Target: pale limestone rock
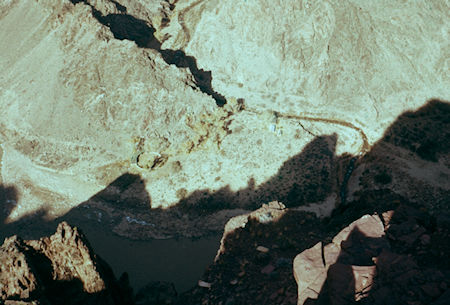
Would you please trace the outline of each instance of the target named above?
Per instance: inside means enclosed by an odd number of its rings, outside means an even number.
[[[245,228],[249,220],[253,219],[260,223],[266,223],[275,222],[279,220],[288,210],[281,202],[274,201],[267,204],[263,204],[260,208],[254,211],[247,213],[245,211],[241,211],[240,215],[235,216],[230,218],[225,225],[223,235],[221,239],[220,246],[216,255],[215,260],[217,261],[220,255],[224,254],[226,250],[225,243],[228,235],[235,233],[235,231],[240,229]],[[256,247],[256,250],[265,253],[269,251],[268,247],[260,246]]]
[[[191,76],[187,71],[165,63],[160,54],[153,50],[138,48],[134,42],[115,39],[109,29],[98,22],[92,15],[91,9],[82,3],[74,5],[67,1],[58,2],[46,1],[21,0],[2,7],[1,28],[1,58],[0,99],[3,103],[0,112],[1,139],[3,156],[1,169],[3,181],[13,185],[21,191],[21,201],[30,202],[35,204],[19,205],[11,216],[11,220],[44,204],[59,214],[95,194],[136,162],[135,153],[139,140],[143,138],[143,147],[159,154],[167,153],[176,154],[186,152],[185,146],[197,144],[198,132],[186,125],[186,120],[196,124],[198,116],[212,114],[216,107],[211,99],[198,91],[192,90],[189,86]],[[18,29],[17,23],[24,19],[28,21]],[[104,8],[105,14],[116,12]]]
[[[282,113],[305,114],[318,117],[337,118],[353,123],[363,129],[372,143],[379,139],[385,129],[402,111],[422,106],[431,96],[445,98],[449,96],[449,3],[445,1],[432,1],[408,3],[401,1],[383,1],[289,0],[195,1],[177,2],[178,19],[172,20],[184,30],[165,42],[164,47],[173,48],[182,48],[197,58],[200,66],[212,71],[214,87],[226,96],[244,98],[250,109],[275,110]],[[345,145],[343,151],[354,152],[354,147]]]
[[[85,0],[74,5],[69,1],[14,0],[0,2],[0,53],[0,102],[1,181],[18,189],[19,199],[7,221],[13,221],[27,214],[42,210],[49,219],[59,216],[101,191],[125,172],[141,175],[147,194],[138,198],[152,208],[167,208],[180,203],[179,193],[192,201],[200,190],[214,194],[224,190],[233,194],[234,202],[253,202],[252,192],[261,187],[268,189],[267,183],[293,158],[307,149],[310,142],[322,135],[332,154],[364,154],[403,110],[417,108],[432,97],[445,99],[449,95],[448,60],[448,3],[439,1],[404,3],[400,1],[267,1],[245,0],[239,1],[197,0],[135,1]],[[114,25],[102,24],[93,14],[94,9],[99,15],[137,21],[151,42],[142,48],[132,41],[117,39],[111,31]],[[194,69],[211,71],[212,90],[226,97],[228,102],[223,108],[216,107],[214,99],[195,85]],[[339,176],[335,169],[340,161],[328,159],[322,168],[329,173],[326,189],[317,202],[337,197]],[[183,50],[198,67],[176,67],[164,53],[181,54],[176,50]],[[287,193],[292,187],[293,174],[287,172],[277,191]],[[307,158],[303,158],[301,168],[311,167]],[[136,220],[140,215],[123,214]],[[151,236],[165,236],[155,231]],[[311,155],[323,154],[321,149]]]

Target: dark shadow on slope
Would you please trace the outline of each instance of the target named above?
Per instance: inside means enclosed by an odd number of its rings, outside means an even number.
[[[390,249],[387,239],[380,237],[378,238],[368,237],[356,226],[349,235],[346,240],[342,241],[340,245],[342,249],[335,263],[330,266],[327,273],[327,278],[317,299],[307,299],[304,304],[307,305],[324,305],[333,304],[338,305],[353,304],[362,299],[367,298],[374,284],[374,280],[376,273],[376,265],[373,259],[379,256],[382,252]],[[357,273],[357,278],[354,277]]]
[[[354,204],[353,214],[337,217],[332,224],[327,220],[323,221],[316,218],[313,214],[294,210],[285,211],[281,217],[270,221],[270,214],[267,209],[253,215],[245,222],[238,222],[235,229],[228,232],[222,243],[221,255],[217,259],[203,275],[202,280],[212,283],[212,288],[206,292],[203,288],[194,288],[180,297],[179,305],[186,304],[223,304],[248,305],[297,304],[297,286],[292,273],[292,263],[296,255],[322,241],[328,242],[343,228],[353,221],[366,214],[377,212],[381,214],[398,206],[397,202],[408,203],[405,199],[389,190],[374,192],[369,192]],[[365,251],[358,263],[368,265],[371,261],[368,256],[364,256]],[[355,232],[351,238],[365,240],[363,236]],[[267,253],[258,251],[257,246],[262,246],[268,249]],[[376,249],[377,240],[371,240],[371,245]],[[360,252],[361,248],[354,247],[353,251]],[[344,255],[341,261],[346,261]],[[370,247],[370,251],[377,250]]]
[[[116,179],[106,188],[92,197],[87,201],[63,216],[52,221],[48,220],[47,210],[41,209],[16,221],[13,226],[4,222],[8,216],[16,206],[17,196],[14,187],[2,187],[0,194],[0,198],[2,206],[2,210],[9,214],[2,214],[2,224],[0,238],[16,234],[17,231],[23,239],[36,239],[53,234],[58,224],[62,221],[67,221],[73,225],[82,226],[83,224],[90,225],[97,223],[103,227],[113,221],[104,210],[95,209],[95,202],[106,202],[109,209],[125,210],[130,209],[148,212],[151,205],[151,200],[145,189],[144,182],[139,175],[125,174]],[[107,229],[112,229],[109,225]],[[94,206],[91,208],[90,204]]]
[[[425,106],[416,111],[410,111],[401,115],[401,124],[394,124],[385,132],[384,141],[411,151],[418,155],[421,158],[428,161],[437,162],[439,157],[450,154],[450,104],[442,102],[438,100],[432,100]]]
[[[396,230],[405,233],[403,239],[392,245],[394,251],[406,257],[384,255],[385,263],[383,271],[391,267],[395,269],[388,279],[376,279],[377,288],[369,296],[365,304],[376,304],[377,297],[380,304],[389,304],[390,300],[401,300],[404,295],[410,296],[408,300],[414,300],[414,295],[401,287],[409,287],[405,283],[411,278],[399,276],[406,272],[415,272],[407,258],[414,253],[421,268],[428,271],[421,280],[432,281],[432,287],[417,287],[423,300],[430,300],[430,296],[424,296],[424,289],[432,294],[440,284],[450,288],[450,283],[442,284],[435,282],[450,274],[447,257],[450,256],[450,248],[448,244],[450,221],[448,198],[450,193],[444,189],[432,195],[423,189],[423,182],[418,181],[414,187],[425,194],[421,196],[414,194],[415,203],[397,193],[396,185],[403,183],[408,184],[400,174],[396,179],[394,169],[384,160],[396,160],[400,154],[390,146],[393,138],[414,145],[399,146],[407,149],[401,158],[424,165],[416,159],[431,160],[416,149],[426,143],[428,147],[435,147],[431,153],[439,163],[445,180],[445,169],[450,168],[449,159],[450,105],[446,102],[432,100],[415,112],[407,112],[400,116],[385,133],[383,139],[376,143],[367,155],[353,162],[351,156],[344,157],[346,166],[360,167],[363,163],[367,168],[360,180],[361,188],[347,204],[339,206],[330,219],[321,222],[310,215],[290,210],[279,221],[264,223],[259,219],[250,219],[244,227],[240,227],[228,234],[224,243],[224,254],[207,270],[202,279],[212,284],[212,289],[206,292],[201,288],[193,288],[190,292],[183,294],[181,304],[221,303],[242,304],[296,304],[297,285],[292,277],[292,269],[284,270],[282,266],[286,260],[291,263],[295,255],[313,246],[319,241],[329,242],[340,230],[363,215],[376,213],[380,215],[389,210],[396,210],[400,203],[409,216],[414,215],[415,221],[409,223],[407,229],[399,223],[406,220],[398,211],[392,223],[398,222],[399,226]],[[357,240],[369,248],[356,247],[352,249],[348,240],[346,246],[352,251],[362,251],[362,259],[352,263],[365,265],[374,264],[371,260],[372,252],[381,250],[376,244],[386,242],[376,239],[369,239],[355,231],[349,240]],[[340,171],[340,175],[330,175],[339,181],[344,181],[347,171],[345,166],[334,166],[335,171]],[[302,153],[285,163],[289,164],[309,151],[315,141],[321,142],[320,138],[316,138]],[[341,274],[342,266],[337,265],[330,270],[332,279]],[[256,251],[258,244],[269,248],[268,254]],[[355,282],[347,267],[343,273],[348,275],[347,283]],[[264,184],[269,190],[271,184],[277,182],[277,175]],[[389,261],[393,258],[406,263],[389,266]],[[432,206],[436,208],[434,217],[420,210],[431,210]],[[386,298],[385,292],[390,283],[395,283]],[[323,304],[329,304],[328,295],[322,295]],[[417,235],[422,227],[426,228],[425,236]],[[343,253],[340,259],[340,264],[348,260]],[[251,182],[248,190],[259,190]],[[436,171],[436,167],[430,167],[429,175]],[[432,242],[426,245],[428,238],[426,234],[430,234]],[[395,231],[393,224],[388,233]],[[396,278],[402,279],[400,283],[394,282]],[[279,172],[287,172],[284,166]],[[411,128],[411,124],[419,127],[417,129]],[[334,156],[336,162],[343,161]],[[347,296],[355,292],[350,289]],[[284,197],[280,195],[276,199]]]
[[[2,226],[6,221],[8,217],[16,206],[17,205],[18,197],[17,191],[15,187],[11,186],[5,186],[0,184],[0,226]]]
[[[170,225],[172,214],[167,216],[167,222],[159,224],[147,223],[135,214],[150,215],[151,199],[140,176],[127,173],[116,179],[107,187],[63,216],[53,220],[49,220],[47,209],[42,209],[24,217],[12,223],[7,224],[3,222],[14,208],[17,198],[13,187],[2,188],[1,210],[4,211],[0,228],[0,239],[16,234],[25,239],[37,239],[54,234],[57,226],[61,221],[66,221],[73,226],[81,228],[87,237],[95,252],[111,266],[116,276],[120,276],[124,271],[130,275],[130,283],[136,292],[142,287],[153,281],[174,282],[177,290],[182,292],[192,287],[213,259],[219,243],[220,236],[216,234],[199,239],[183,238],[183,237],[165,240],[148,240],[142,241],[125,238],[118,235],[114,231],[126,232],[130,230],[145,231],[150,229],[157,230],[159,225],[163,226]]]
[[[108,202],[112,207],[121,210],[132,209],[138,211],[147,211],[151,206],[151,199],[145,188],[144,182],[139,175],[126,173],[116,179],[106,188],[92,197],[91,197],[89,201],[96,202],[102,202],[100,201]]]
[[[449,245],[441,242],[450,238],[450,215],[445,215],[446,221],[442,222],[442,215],[433,216],[426,212],[418,205],[406,201],[402,202],[388,212],[378,214],[384,226],[385,235],[375,238],[369,237],[356,226],[345,240],[340,243],[341,250],[336,262],[329,267],[326,281],[317,298],[308,298],[304,304],[311,305],[382,304],[447,304],[450,300],[449,278],[450,272],[450,265],[447,258],[450,253]],[[366,232],[374,232],[372,227],[367,226],[360,228]],[[330,259],[333,255],[324,255]]]
[[[227,219],[222,219],[216,225],[216,232],[207,227],[217,220],[205,222],[202,217],[212,215],[222,209],[244,207],[250,209],[257,208],[261,203],[277,199],[291,206],[298,206],[308,202],[313,202],[324,199],[332,188],[335,177],[330,173],[334,171],[333,158],[337,135],[319,137],[305,147],[303,152],[285,162],[276,176],[259,187],[255,187],[253,180],[249,180],[249,187],[234,193],[227,187],[212,193],[208,189],[196,191],[180,201],[176,207],[169,209],[150,209],[152,203],[142,179],[138,175],[126,174],[119,177],[103,190],[62,217],[50,222],[45,220],[47,212],[43,210],[23,218],[1,232],[6,236],[18,233],[24,238],[33,239],[53,234],[58,223],[64,220],[83,229],[97,252],[109,262],[117,272],[128,271],[131,275],[130,280],[134,287],[138,288],[146,283],[144,278],[154,279],[157,274],[160,280],[174,281],[175,273],[181,274],[177,281],[177,290],[182,291],[193,285],[207,265],[213,258],[219,244],[219,235]],[[193,236],[204,236],[199,240],[192,240],[181,237],[177,240],[157,241],[131,241],[115,235],[113,232],[136,239],[148,239],[157,236],[159,230],[164,231],[166,236],[180,236],[180,229],[185,226],[197,232],[184,232]],[[193,284],[180,285],[183,279]],[[193,263],[191,257],[198,257]],[[204,265],[200,270],[194,268]],[[178,261],[171,265],[170,261]],[[304,168],[307,163],[309,168]],[[128,266],[125,270],[122,266]]]
[[[321,202],[329,195],[339,182],[338,172],[343,164],[347,164],[350,158],[346,156],[339,158],[335,158],[335,149],[337,137],[334,133],[333,135],[319,136],[305,146],[302,151],[285,162],[274,176],[266,182],[255,188],[255,179],[249,179],[247,187],[236,192],[231,191],[228,186],[211,193],[208,189],[198,190],[192,193],[187,197],[181,199],[178,205],[184,211],[208,214],[224,208],[235,208],[254,209],[259,207],[262,203],[277,200],[284,203],[288,207],[300,206],[308,203]],[[268,160],[259,160],[259,162],[268,162]]]
[[[134,17],[126,13],[126,8],[114,1],[114,3],[121,13],[119,14],[109,14],[105,16],[86,0],[71,0],[72,4],[83,3],[91,7],[93,16],[102,24],[108,27],[111,31],[116,39],[133,41],[141,48],[152,49],[158,51],[166,63],[170,65],[174,65],[179,68],[188,68],[193,76],[197,87],[204,93],[208,94],[216,101],[216,105],[220,107],[224,106],[227,102],[224,96],[214,90],[212,86],[212,76],[211,71],[206,71],[198,68],[196,59],[192,56],[186,55],[184,51],[180,50],[161,49],[161,44],[154,35],[155,29],[145,21]]]
[[[151,209],[151,199],[141,178],[137,175],[125,174],[113,181],[109,186],[63,216],[50,222],[45,220],[47,212],[43,210],[23,218],[13,224],[7,226],[2,232],[5,236],[17,233],[24,238],[33,239],[53,234],[58,223],[64,220],[83,229],[98,254],[109,262],[118,275],[123,271],[128,271],[133,288],[139,288],[154,279],[177,282],[177,289],[182,292],[194,285],[213,258],[219,245],[219,235],[227,219],[215,224],[217,228],[215,232],[207,231],[210,224],[203,219],[224,208],[234,208],[239,207],[256,208],[263,202],[280,199],[294,207],[309,201],[323,200],[333,187],[335,176],[329,173],[334,171],[334,151],[336,143],[336,135],[319,137],[305,147],[301,153],[285,162],[277,175],[257,188],[250,179],[248,188],[235,192],[226,187],[216,192],[205,190],[197,191],[180,201],[176,207],[169,209]],[[160,230],[168,232],[173,229],[173,236],[181,235],[179,231],[183,226],[197,230],[199,234],[195,236],[211,235],[197,240],[182,238],[163,241],[134,241],[117,236],[113,232],[135,238],[148,239]],[[295,252],[300,249],[294,246]],[[285,248],[291,246],[286,243]]]
[[[228,186],[214,192],[208,189],[196,191],[181,199],[175,207],[168,209],[151,209],[151,200],[140,177],[132,174],[124,174],[99,193],[53,222],[46,221],[46,210],[41,211],[1,228],[2,235],[23,234],[24,238],[33,238],[53,234],[56,223],[63,220],[81,227],[94,245],[94,249],[114,267],[129,264],[136,275],[141,271],[139,286],[146,284],[145,278],[157,268],[162,266],[167,269],[157,272],[173,274],[159,279],[172,281],[184,266],[192,263],[192,256],[200,260],[202,253],[209,252],[203,256],[210,263],[218,244],[217,240],[202,244],[187,254],[179,249],[185,239],[173,240],[165,244],[157,242],[135,242],[117,236],[111,232],[147,239],[160,230],[173,230],[175,237],[182,226],[198,230],[203,236],[209,223],[204,219],[225,208],[243,207],[252,209],[273,200],[281,201],[292,207],[323,200],[332,193],[337,193],[347,187],[344,178],[350,165],[356,168],[363,163],[370,167],[370,174],[361,176],[362,189],[353,201],[339,207],[331,219],[322,222],[311,216],[298,217],[297,213],[289,213],[274,225],[255,222],[250,227],[238,230],[231,238],[229,254],[225,254],[226,259],[213,264],[202,279],[213,283],[224,295],[237,275],[245,271],[237,280],[256,296],[268,302],[259,304],[274,304],[270,298],[271,290],[263,291],[255,279],[263,279],[264,286],[273,282],[271,273],[262,276],[261,269],[269,264],[283,264],[320,240],[330,238],[341,229],[364,214],[381,213],[394,207],[396,202],[407,202],[402,196],[396,194],[392,179],[376,179],[380,171],[392,176],[388,168],[379,168],[377,161],[396,158],[396,150],[386,150],[386,145],[395,139],[406,141],[419,141],[407,146],[409,153],[405,158],[413,159],[422,156],[415,148],[428,141],[427,147],[433,147],[430,153],[443,166],[449,166],[446,160],[449,151],[450,113],[448,103],[433,100],[417,111],[403,114],[386,132],[384,138],[377,143],[367,155],[353,162],[350,155],[339,157],[335,155],[336,135],[321,136],[316,138],[297,155],[285,162],[276,175],[258,187],[250,179],[247,187],[234,193]],[[268,262],[267,255],[255,253],[255,246],[266,242],[276,245],[273,260]],[[414,198],[419,201],[430,198],[433,204],[445,205],[445,199],[430,196]],[[203,298],[207,291],[195,289],[182,297],[187,299],[194,295]],[[288,277],[288,282],[284,282],[290,290],[295,290],[295,284],[287,269],[281,273]],[[244,261],[258,261],[251,271],[245,269],[249,264]],[[418,123],[418,131],[409,128],[414,122]],[[224,276],[219,282],[215,276],[222,271]],[[177,259],[186,262],[179,265],[174,264]],[[432,123],[433,131],[425,128]],[[223,228],[224,223],[217,223],[218,227]],[[150,255],[155,252],[159,252],[155,257]],[[180,224],[180,228],[170,228]],[[263,163],[271,160],[258,160]],[[134,273],[130,272],[132,282]],[[166,251],[158,251],[165,247]],[[146,261],[149,265],[141,265]]]
[[[424,204],[427,209],[431,211],[443,209],[450,213],[449,201],[450,195],[448,174],[450,167],[450,102],[433,99],[415,111],[408,111],[402,114],[384,133],[383,138],[376,143],[367,154],[357,161],[358,166],[363,163],[366,168],[362,173],[359,180],[360,189],[371,190],[391,189],[400,185],[404,190],[409,188],[410,192],[408,196],[418,202]],[[436,198],[434,192],[422,189],[423,183],[428,183],[429,188],[433,182],[440,184],[441,192],[441,198]],[[409,181],[405,180],[404,174],[395,173],[392,169],[393,165],[416,178]],[[334,214],[343,214],[341,213],[351,205],[342,205]],[[412,187],[411,184],[418,183],[419,187]],[[434,181],[426,178],[434,176]]]

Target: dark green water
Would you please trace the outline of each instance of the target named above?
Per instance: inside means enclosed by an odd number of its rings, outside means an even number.
[[[197,239],[184,238],[163,240],[135,241],[118,236],[111,232],[100,223],[84,223],[80,225],[72,221],[68,222],[73,225],[77,225],[87,237],[94,251],[106,261],[112,267],[117,279],[124,272],[128,272],[131,285],[136,292],[147,283],[153,281],[166,281],[174,283],[178,293],[183,292],[196,285],[205,270],[213,261],[220,243],[220,236],[214,236]],[[55,233],[56,223],[19,221],[21,222],[8,225],[0,224],[0,236],[2,243],[5,237],[16,234],[25,239],[36,239],[42,236],[48,236]]]
[[[138,241],[129,240],[101,230],[90,230],[85,228],[84,231],[90,241],[94,251],[109,263],[118,278],[122,272],[128,272],[130,279],[130,283],[135,290],[138,289],[150,281],[164,281],[173,282],[178,292],[183,292],[196,285],[205,270],[213,261],[220,243],[220,236],[207,237],[196,240],[185,238],[162,240]]]

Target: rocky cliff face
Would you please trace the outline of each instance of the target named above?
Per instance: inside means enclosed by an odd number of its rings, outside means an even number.
[[[319,115],[323,117],[342,119],[362,127],[372,143],[377,140],[392,121],[407,108],[420,106],[424,95],[435,94],[448,94],[442,85],[450,80],[445,74],[447,51],[439,47],[431,52],[432,46],[444,46],[449,35],[445,28],[448,4],[438,1],[411,5],[398,1],[315,1],[303,0],[273,1],[248,0],[236,2],[217,1],[177,1],[169,28],[161,30],[171,36],[162,45],[172,48],[183,48],[198,59],[199,66],[212,71],[214,87],[225,95],[244,98],[250,109],[263,110],[272,110],[282,113]],[[345,143],[342,151],[355,152],[358,147]],[[183,30],[174,35],[175,26]],[[345,132],[339,133],[339,137],[345,137]]]
[[[433,101],[418,111],[405,113],[386,131],[385,136],[362,157],[349,160],[341,194],[342,204],[322,221],[310,212],[320,215],[322,206],[314,205],[288,208],[280,202],[272,202],[251,213],[232,218],[226,225],[220,248],[214,264],[206,271],[202,280],[210,284],[211,290],[207,291],[203,288],[194,288],[183,296],[192,304],[368,304],[408,303],[413,304],[446,304],[449,300],[448,286],[449,266],[445,257],[449,255],[449,215],[447,174],[448,170],[449,142],[438,140],[448,137],[447,131],[434,133],[432,126],[447,126],[450,113],[447,103]]]
[[[63,222],[58,227],[54,235],[37,240],[23,240],[19,237],[15,236],[6,239],[0,249],[0,299],[7,304],[93,304],[118,305],[132,304],[132,297],[131,290],[127,285],[124,276],[122,284],[116,280],[109,266],[94,253],[85,237],[78,230]]]
[[[3,183],[14,184],[21,192],[22,202],[35,202],[35,206],[18,202],[17,215],[37,208],[47,201],[52,207],[50,213],[61,214],[78,202],[85,200],[134,165],[137,170],[161,166],[167,161],[167,170],[176,159],[166,160],[169,154],[186,151],[199,143],[197,133],[187,126],[186,121],[196,125],[200,114],[208,116],[216,107],[205,95],[191,88],[193,84],[192,76],[187,70],[168,65],[155,50],[139,48],[134,41],[115,39],[110,29],[95,18],[89,5],[81,3],[75,5],[69,1],[56,2],[50,1],[11,1],[2,3],[2,40],[9,43],[3,44],[1,64],[5,72],[1,79],[2,121],[2,171]],[[119,22],[125,22],[116,11],[105,11],[106,16],[119,17]],[[141,30],[146,35],[151,35],[151,27],[143,22]],[[19,31],[16,26],[22,20],[28,20]]]
[[[54,235],[37,240],[25,241],[16,236],[8,238],[0,248],[0,298],[6,304],[139,304],[143,305],[170,304],[374,304],[402,303],[442,305],[450,301],[449,286],[448,241],[450,230],[448,214],[435,217],[392,194],[387,194],[375,200],[385,200],[384,204],[377,203],[380,214],[365,215],[348,225],[333,237],[332,233],[349,215],[345,212],[327,224],[320,221],[309,213],[287,208],[282,203],[272,202],[251,213],[231,219],[228,223],[215,261],[208,269],[195,288],[178,296],[172,284],[161,282],[148,283],[133,297],[125,275],[117,282],[106,263],[94,254],[82,233],[65,223],[61,223]],[[321,239],[322,241],[296,255],[296,250]],[[365,203],[371,205],[370,199],[366,198]],[[393,211],[387,207],[397,207]]]

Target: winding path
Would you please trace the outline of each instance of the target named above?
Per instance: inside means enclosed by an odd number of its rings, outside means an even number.
[[[292,119],[301,121],[303,120],[315,122],[323,122],[342,126],[350,128],[358,132],[363,142],[361,146],[357,155],[351,158],[346,170],[340,187],[340,191],[341,205],[345,205],[347,198],[347,188],[348,182],[354,169],[356,161],[367,152],[371,149],[366,135],[362,129],[348,122],[340,120],[325,118],[302,116],[286,114],[278,114],[278,117],[282,117],[288,119]]]
[[[351,123],[341,120],[340,120],[325,118],[316,117],[302,116],[286,114],[278,114],[279,118],[280,117],[302,121],[324,122],[327,123],[344,126],[345,127],[350,128],[358,132],[363,142],[359,150],[359,155],[363,155],[364,153],[368,152],[370,148],[370,144],[369,143],[366,135],[361,128],[358,127]]]
[[[299,121],[299,124],[304,128],[300,121],[321,122],[338,125],[353,129],[359,134],[362,140],[362,144],[359,149],[358,156],[361,156],[370,150],[370,145],[367,136],[362,129],[349,122],[341,120],[320,117],[316,117],[299,115],[287,114],[271,110],[276,116],[277,118],[281,118],[295,120]],[[263,112],[253,109],[249,109],[247,108],[243,111],[246,111],[261,115]],[[305,129],[309,133],[314,136],[315,135]]]

